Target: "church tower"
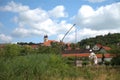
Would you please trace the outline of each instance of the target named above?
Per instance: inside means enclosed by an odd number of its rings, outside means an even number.
[[[44,35],[44,42],[47,42],[48,40],[48,36],[46,35]]]

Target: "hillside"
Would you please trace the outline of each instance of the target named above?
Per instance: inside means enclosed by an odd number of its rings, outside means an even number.
[[[83,47],[83,46],[88,45],[94,45],[99,43],[100,44],[109,46],[116,45],[119,43],[120,43],[120,33],[115,33],[113,34],[109,33],[106,35],[100,35],[95,37],[84,39],[77,43],[81,44],[79,45]]]

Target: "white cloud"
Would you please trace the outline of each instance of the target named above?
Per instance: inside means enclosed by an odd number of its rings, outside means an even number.
[[[49,35],[55,35],[61,33],[61,31],[65,31],[69,29],[69,28],[67,27],[71,25],[67,23],[65,21],[61,21],[57,22],[56,19],[54,21],[54,18],[57,18],[66,17],[67,16],[67,12],[66,14],[64,6],[56,6],[54,9],[47,11],[40,8],[30,9],[29,6],[26,6],[19,3],[16,3],[12,1],[9,3],[7,3],[9,4],[0,8],[1,9],[4,11],[8,11],[13,12],[18,14],[18,16],[14,16],[13,21],[18,24],[18,27],[15,28],[13,32],[13,35],[16,37],[24,37],[31,36],[48,34]]]
[[[77,33],[78,37],[78,40],[81,40],[85,38],[94,37],[97,35],[102,35],[110,33],[108,32],[113,33],[118,33],[116,32],[120,33],[120,21],[119,23],[120,19],[120,3],[112,3],[114,4],[99,7],[98,9],[94,10],[91,6],[87,5],[83,5],[79,10],[77,15],[75,16],[74,17],[75,23],[78,24],[76,25],[80,27],[80,29]],[[73,33],[72,35],[71,33],[71,37],[73,35],[74,38],[73,40],[72,38],[71,41],[73,41],[75,40],[75,37]],[[66,38],[67,41],[68,39],[70,40],[70,39],[69,37],[67,40]]]
[[[94,30],[86,28],[83,29],[78,31],[78,37],[80,34],[80,38],[84,39],[82,38],[95,37],[97,35],[104,35],[110,33],[108,32],[113,33],[120,32],[114,29],[106,30]]]
[[[23,37],[22,38],[31,36],[36,35],[41,35],[45,33],[43,32],[38,31],[40,30],[32,29],[27,29],[20,27],[16,28],[13,32],[12,35],[16,37],[21,37],[19,38]]]
[[[29,6],[24,5],[11,1],[13,2],[8,3],[8,5],[1,7],[0,6],[0,10],[13,12],[19,14],[15,16],[14,15],[13,19],[16,24],[18,24],[18,28],[17,26],[13,31],[12,35],[16,37],[23,38],[23,37],[40,36],[46,34],[47,34],[50,36],[57,36],[57,39],[60,40],[62,39],[65,33],[69,30],[72,25],[72,24],[66,22],[68,21],[61,20],[58,18],[64,18],[68,16],[68,15],[65,11],[65,10],[64,6],[57,6],[51,10],[47,11],[40,8],[30,9]],[[120,30],[120,9],[120,3],[114,3],[114,4],[103,6],[95,10],[90,6],[88,5],[84,5],[79,9],[78,14],[74,16],[74,21],[80,28],[80,29],[77,33],[77,39],[80,40],[89,37],[93,37],[97,35],[102,35],[106,34],[110,32],[119,32]],[[75,27],[74,27],[69,34],[65,37],[64,41],[67,42],[71,41],[75,41]]]
[[[27,29],[21,28],[16,28],[13,32],[13,36],[18,37],[23,37],[30,36],[29,31]]]
[[[120,27],[120,21],[119,23],[120,19],[120,3],[112,3],[114,4],[103,6],[101,7],[96,10],[95,10],[91,7],[87,5],[83,5],[79,10],[78,14],[75,16],[74,17],[75,23],[81,27],[85,27],[97,30],[110,29],[116,29]]]
[[[54,9],[49,11],[49,15],[55,18],[66,17],[69,15],[65,12],[65,10],[64,6],[60,5],[61,6],[56,6]]]
[[[67,35],[64,40],[66,42],[76,42],[77,40],[77,42],[83,39],[84,39],[97,36],[98,35],[105,35],[109,33],[119,33],[120,29],[120,28],[116,30],[117,29],[103,30],[94,30],[86,28],[82,28],[84,29],[77,30],[77,32],[75,32],[75,31],[70,34]],[[64,34],[60,34],[58,37],[58,39],[59,41],[62,37],[63,39]]]
[[[78,13],[80,16],[81,14],[81,16],[86,18],[94,15],[95,13],[92,7],[91,7],[87,5],[83,5],[80,9]]]
[[[8,43],[12,41],[12,37],[2,34],[0,34],[0,42],[4,43]]]
[[[3,7],[0,7],[0,10],[7,11],[18,12],[22,12],[28,10],[30,8],[27,6],[23,6],[23,5],[19,3],[17,4],[13,1],[9,2],[6,6]]]
[[[104,2],[106,0],[88,0],[88,1],[93,3],[100,2]]]

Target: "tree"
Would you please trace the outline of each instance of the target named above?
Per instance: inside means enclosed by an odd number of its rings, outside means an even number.
[[[51,45],[51,53],[58,54],[60,54],[62,49],[62,45],[57,42],[52,42]]]
[[[21,51],[20,55],[24,55],[33,54],[34,53],[32,47],[28,45],[23,45],[25,46],[21,46]]]
[[[75,43],[71,43],[70,45],[73,50],[76,49],[76,44]]]
[[[86,45],[91,45],[91,46],[96,44],[99,43],[103,45],[112,46],[110,45],[115,45],[120,42],[120,33],[113,33],[115,34],[108,33],[108,34],[103,36],[101,35],[91,38],[84,39],[79,42],[80,46],[82,47]]]
[[[118,46],[114,46],[113,46],[111,51],[110,49],[110,53],[114,55],[114,56],[111,61],[112,65],[120,65],[120,47]]]
[[[13,44],[7,44],[4,49],[4,55],[2,56],[9,57],[13,57],[19,55],[20,55],[20,53],[21,49],[19,45]]]

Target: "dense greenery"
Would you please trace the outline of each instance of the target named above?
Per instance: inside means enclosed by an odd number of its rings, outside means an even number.
[[[107,66],[109,67],[102,66],[94,67],[86,66],[79,68],[66,64],[66,60],[59,55],[53,54],[31,54],[33,55],[20,56],[12,57],[14,58],[9,58],[5,59],[5,57],[1,57],[0,60],[0,80],[97,80],[95,79],[104,80],[119,80],[120,76],[120,68],[118,67],[113,67]]]
[[[109,52],[114,55],[114,56],[111,62],[112,65],[120,65],[120,46],[112,46],[112,48]]]
[[[45,55],[47,54],[39,54],[37,55],[31,55],[21,56],[17,56],[11,59],[11,58],[8,59],[0,58],[0,80],[49,80],[47,79],[51,80],[55,78],[60,77],[69,76],[68,70],[69,72],[70,68],[69,66],[68,68],[68,66],[59,55],[49,54]]]
[[[118,80],[120,75],[120,70],[119,66],[118,68],[110,67],[111,66],[106,67],[102,66],[103,67],[96,67],[84,66],[80,68],[74,66],[70,64],[68,64],[68,60],[67,58],[63,58],[60,54],[54,53],[52,53],[53,51],[50,51],[54,49],[57,44],[53,44],[55,45],[51,47],[45,47],[38,46],[40,47],[36,50],[37,49],[33,49],[29,46],[22,46],[14,44],[9,44],[5,46],[5,47],[0,49],[0,80],[97,80],[95,79],[104,80]],[[57,49],[60,49],[56,47],[55,51],[53,52],[56,52]],[[86,64],[85,62],[84,64]],[[109,78],[108,76],[109,74]],[[44,52],[46,53],[43,53]]]
[[[120,43],[120,33],[116,33],[112,34],[110,33],[106,35],[101,35],[91,38],[84,39],[77,43],[80,44],[80,47],[85,47],[83,46],[89,45],[94,46],[92,45],[99,44],[97,43],[107,46],[105,45],[109,46],[116,45],[119,43]]]
[[[47,47],[48,46],[40,46],[37,48],[33,48],[29,45],[31,45],[34,43],[25,44],[27,43],[22,43],[22,45],[12,44],[7,44],[2,48],[0,48],[0,80],[98,80],[119,80],[120,78],[120,70],[119,66],[116,67],[117,64],[118,65],[120,65],[120,47],[115,45],[120,42],[120,34],[116,33],[118,34],[110,34],[103,36],[98,36],[95,38],[92,38],[84,40],[81,41],[80,44],[84,45],[88,44],[93,45],[96,43],[100,43],[100,42],[104,45],[108,45],[112,47],[112,50],[109,52],[116,55],[112,60],[112,65],[115,65],[115,66],[93,66],[85,65],[89,63],[83,62],[84,63],[82,64],[86,66],[80,67],[74,67],[76,66],[72,65],[71,64],[71,60],[74,65],[74,62],[75,58],[65,58],[61,56],[61,49],[63,46],[63,45],[56,43],[52,43],[51,46]],[[73,43],[70,45],[72,48],[73,49],[74,49],[79,46],[78,45],[78,44]],[[65,48],[68,47],[70,47],[66,45]],[[99,40],[97,42],[95,39]],[[104,40],[108,39],[107,40],[107,41]],[[95,43],[94,40],[96,41]],[[86,62],[86,59],[85,60]]]
[[[32,48],[32,46],[30,45],[25,45],[11,44],[6,44],[5,43],[4,48],[0,48],[0,56],[3,56],[8,58],[8,57],[23,56],[31,54],[52,54],[50,53],[55,54],[60,54],[61,52],[61,45],[60,45],[56,43],[52,43],[52,46],[47,47],[49,46],[42,46],[40,45],[36,48]]]
[[[102,45],[111,47],[111,50],[108,52],[110,53],[114,55],[114,56],[111,62],[112,65],[120,65],[120,33],[115,33],[113,34],[109,33],[109,34],[102,36],[104,35],[100,35],[92,38],[84,39],[81,41],[77,43],[79,44],[81,48],[85,48],[86,45],[94,46],[96,44],[102,44]]]

